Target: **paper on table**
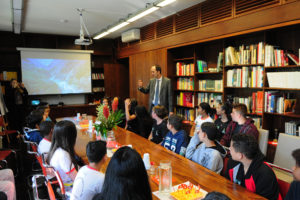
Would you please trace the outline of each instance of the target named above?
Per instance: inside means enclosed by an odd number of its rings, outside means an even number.
[[[168,195],[164,195],[159,192],[160,191],[156,191],[152,193],[154,194],[154,195],[161,200],[172,200],[172,198],[170,194]],[[177,190],[178,188],[181,184],[179,184],[177,185],[172,187],[172,192]],[[207,193],[208,192],[202,189],[199,190],[204,194],[204,198],[206,195]],[[182,184],[190,185],[190,182],[188,181]],[[193,187],[198,187],[194,185]]]

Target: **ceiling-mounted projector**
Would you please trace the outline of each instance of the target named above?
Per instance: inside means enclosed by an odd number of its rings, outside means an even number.
[[[86,26],[83,20],[82,11],[83,13],[84,9],[77,9],[80,15],[80,37],[79,39],[75,39],[75,44],[78,45],[89,45],[93,43]],[[84,29],[89,38],[87,39],[84,38]]]

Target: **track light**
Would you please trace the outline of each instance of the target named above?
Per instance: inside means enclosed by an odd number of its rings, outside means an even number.
[[[106,28],[105,31],[103,31],[94,36],[93,39],[99,39],[115,31],[120,29],[129,24],[151,13],[177,0],[160,0],[151,4],[149,5],[151,6],[146,5],[146,8],[139,12],[133,14],[126,19],[122,22],[114,26]]]
[[[132,22],[137,20],[155,11],[159,9],[159,7],[156,7],[154,6],[150,8],[132,17],[127,20],[128,22]]]
[[[99,39],[109,34],[109,32],[103,32],[99,34],[94,37],[93,39]]]
[[[163,1],[162,1],[155,6],[162,7],[163,7],[169,4],[174,2],[175,1],[177,0],[165,0]]]

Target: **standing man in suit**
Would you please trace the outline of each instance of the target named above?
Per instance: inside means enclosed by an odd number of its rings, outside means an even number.
[[[138,82],[138,90],[146,94],[150,92],[149,99],[149,110],[150,114],[152,112],[152,108],[157,105],[162,105],[166,107],[171,115],[173,112],[173,105],[171,80],[169,78],[162,76],[161,72],[161,68],[159,65],[155,65],[151,67],[151,73],[153,77],[150,81],[146,88],[143,87],[143,83],[140,79]]]

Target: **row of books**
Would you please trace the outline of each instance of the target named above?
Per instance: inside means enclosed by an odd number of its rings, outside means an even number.
[[[253,64],[264,63],[264,55],[265,47],[264,42],[260,42],[257,44],[253,44],[248,46],[242,45],[238,47],[238,49],[237,51],[234,47],[230,46],[225,49],[225,65],[235,65],[240,64],[238,65],[249,64]]]
[[[252,92],[252,96],[244,97],[237,97],[229,95],[227,96],[227,100],[228,99],[234,103],[241,103],[246,105],[247,107],[247,112],[250,113],[262,114],[263,110],[263,91]]]
[[[104,92],[105,90],[105,88],[103,87],[93,87],[92,90],[94,92]]]
[[[300,136],[300,121],[288,121],[290,122],[285,122],[285,133],[289,135],[298,136]]]
[[[263,71],[264,71],[263,67],[259,66],[255,67],[242,67],[242,69],[232,69],[227,71],[227,86],[230,87],[263,87]]]
[[[104,78],[104,73],[92,73],[92,80],[103,80]]]
[[[216,80],[208,79],[206,80],[199,80],[199,90],[215,91],[219,91],[222,92],[223,90],[223,80]]]
[[[267,91],[269,92],[265,92],[265,112],[276,113],[294,113],[297,101],[296,98],[291,97],[293,96],[293,95],[289,93],[285,94],[281,94],[277,91]]]
[[[186,64],[182,62],[177,62],[176,65],[176,75],[179,76],[193,76],[194,74],[194,65],[193,63],[187,64]]]
[[[208,66],[206,61],[201,60],[197,60],[197,72],[208,72]]]
[[[194,90],[194,79],[192,78],[178,78],[177,81],[177,89],[184,90]]]
[[[223,54],[224,56],[223,52],[219,52],[217,62],[217,71],[215,72],[221,72],[223,67],[223,56],[224,58]]]
[[[195,113],[194,109],[182,108],[175,108],[175,113],[184,118],[184,120],[193,121],[195,120]]]
[[[254,120],[254,125],[255,125],[257,129],[261,129],[262,127],[262,118],[258,117],[251,118]]]
[[[17,72],[5,71],[4,71],[0,73],[0,80],[6,80],[17,79]]]
[[[212,93],[198,93],[197,96],[197,105],[198,105],[203,102],[205,102],[209,103],[212,108],[216,108],[217,104],[217,103],[222,101],[222,94]]]
[[[1,84],[1,90],[3,95],[5,95],[5,86],[2,86]]]
[[[266,45],[265,48],[265,65],[266,67],[275,66],[286,66],[290,64],[288,63],[295,65],[300,65],[299,60],[299,59],[295,54],[288,52],[284,52],[284,50],[278,49],[278,47],[271,45]],[[300,55],[300,48],[299,50],[299,57]]]
[[[180,106],[194,107],[194,97],[193,93],[189,92],[181,92],[177,95],[176,100],[176,104]]]

